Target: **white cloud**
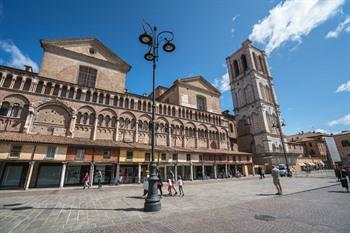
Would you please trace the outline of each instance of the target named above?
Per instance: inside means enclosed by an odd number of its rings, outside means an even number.
[[[350,91],[350,80],[348,81],[347,82],[342,84],[337,88],[336,93],[348,91]]]
[[[350,114],[348,114],[338,119],[328,122],[329,127],[330,126],[341,125],[350,125]]]
[[[239,16],[240,15],[235,15],[232,19],[232,23],[234,23]],[[231,29],[231,36],[234,37],[235,29],[233,26]]]
[[[5,64],[9,66],[17,67],[18,68],[23,69],[23,66],[26,65],[32,66],[32,67],[34,71],[38,71],[38,65],[28,56],[24,54],[23,53],[13,42],[4,41],[0,40],[0,49],[9,54],[10,58],[8,61],[5,61]]]
[[[331,133],[327,130],[319,128],[320,129],[313,130],[316,132],[327,134]]]
[[[335,14],[340,8],[344,4],[345,0],[287,0],[278,4],[274,8],[270,10],[269,15],[253,26],[253,30],[249,37],[252,41],[265,44],[266,53],[269,54],[275,49],[279,47],[284,43],[290,41],[301,43],[302,37],[307,35],[315,28]]]
[[[221,78],[217,78],[214,80],[214,84],[213,85],[222,93],[230,90],[230,82],[228,73],[225,73]]]
[[[344,31],[349,33],[350,31],[350,14],[344,21],[339,24],[335,30],[331,31],[328,32],[326,36],[326,38],[336,38],[338,37],[340,33]]]

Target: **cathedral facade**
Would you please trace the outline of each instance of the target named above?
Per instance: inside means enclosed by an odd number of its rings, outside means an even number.
[[[132,67],[98,40],[93,38],[79,38],[81,39],[41,40],[44,53],[39,73],[34,73],[29,66],[23,70],[5,66],[0,67],[0,188],[60,187],[74,185],[81,185],[84,174],[89,173],[93,182],[97,169],[103,173],[104,183],[129,183],[140,182],[147,173],[151,157],[150,153],[151,134],[150,130],[152,95],[156,95],[156,159],[164,180],[172,172],[189,180],[228,177],[236,175],[248,175],[253,173],[251,153],[238,151],[236,125],[235,119],[227,113],[222,113],[220,106],[220,92],[201,76],[177,79],[170,88],[158,87],[155,92],[147,96],[129,93],[125,85],[128,72]]]

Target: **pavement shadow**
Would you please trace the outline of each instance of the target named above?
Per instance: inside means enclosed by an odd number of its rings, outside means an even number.
[[[334,191],[332,190],[327,192],[332,193],[348,193],[350,192],[344,191]]]
[[[128,211],[144,211],[143,208],[118,208],[114,209],[110,208],[111,209],[105,208],[58,208],[54,207],[50,208],[39,208],[41,207],[36,208],[31,206],[24,206],[22,207],[18,207],[10,209],[10,210],[14,211],[18,211],[30,209],[47,210],[73,210],[80,211],[78,210],[95,211]]]
[[[129,197],[125,197],[127,198],[140,199],[145,199],[145,197],[141,196],[127,196]]]
[[[11,204],[4,204],[3,207],[10,207],[15,206],[22,205],[22,203],[13,203]]]
[[[276,196],[276,194],[256,194],[256,196]]]

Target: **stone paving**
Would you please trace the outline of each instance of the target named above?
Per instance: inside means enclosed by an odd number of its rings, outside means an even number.
[[[146,213],[142,211],[144,200],[141,196],[142,191],[142,185],[128,185],[112,187],[107,187],[101,190],[94,189],[86,190],[77,189],[10,192],[0,192],[0,208],[2,208],[0,215],[0,232],[74,232],[78,231],[125,232],[191,232],[196,230],[188,226],[202,226],[210,220],[218,221],[218,232],[225,232],[225,227],[220,225],[221,216],[237,217],[242,216],[255,208],[270,209],[272,207],[266,203],[279,204],[278,200],[291,198],[293,193],[330,186],[338,185],[333,178],[304,177],[300,176],[296,178],[282,178],[281,182],[284,189],[283,198],[274,198],[275,189],[271,177],[267,176],[267,178],[260,180],[256,177],[196,182],[185,182],[185,197],[162,197],[162,211],[154,213]],[[319,197],[317,196],[309,202],[319,204]],[[196,232],[211,232],[211,226]],[[239,223],[253,224],[242,219]],[[330,197],[339,193],[328,193]],[[294,203],[298,206],[302,198]],[[172,221],[173,215],[177,221]],[[304,207],[301,211],[309,210]],[[320,218],[326,218],[323,214]]]

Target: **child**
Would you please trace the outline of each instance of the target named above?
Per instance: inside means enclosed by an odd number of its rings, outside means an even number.
[[[180,195],[181,197],[181,195],[184,196],[183,186],[184,184],[183,180],[181,176],[178,176],[178,183]]]
[[[175,197],[177,195],[177,191],[175,187],[176,183],[174,176],[172,174],[171,179],[172,186],[171,187],[174,191],[175,192],[174,195]]]
[[[171,196],[172,196],[172,188],[173,186],[171,177],[169,175],[168,180],[168,195]]]
[[[144,178],[144,182],[143,185],[144,189],[144,193],[143,196],[147,195],[148,193],[149,184],[148,179],[148,174],[147,177]]]
[[[86,172],[85,176],[83,178],[83,182],[84,184],[83,189],[86,189],[86,186],[89,190],[89,186],[90,178],[88,172]]]

